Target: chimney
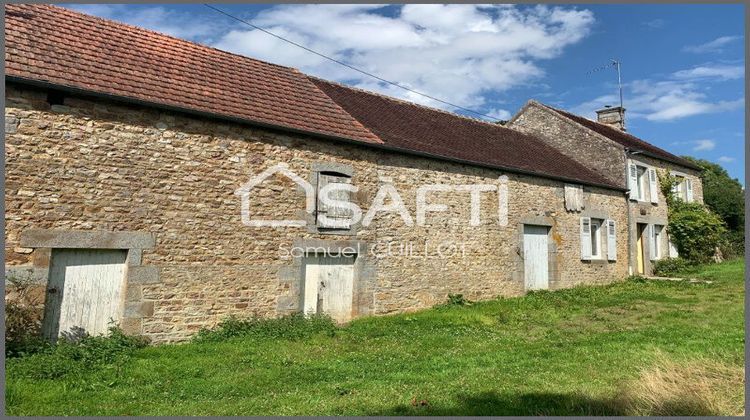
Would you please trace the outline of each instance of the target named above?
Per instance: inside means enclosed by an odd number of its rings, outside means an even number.
[[[597,115],[597,122],[605,124],[623,131],[626,131],[625,126],[625,122],[624,118],[625,108],[619,106],[615,107],[607,105],[602,109],[596,111]]]

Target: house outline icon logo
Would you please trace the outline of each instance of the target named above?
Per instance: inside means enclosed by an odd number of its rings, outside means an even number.
[[[251,219],[250,208],[250,204],[251,190],[267,179],[277,174],[280,174],[290,179],[305,191],[306,199],[306,213],[313,214],[315,210],[315,191],[313,186],[308,182],[289,169],[288,163],[279,163],[267,169],[251,178],[245,183],[234,191],[234,194],[241,197],[241,211],[242,223],[247,226],[254,227],[304,227],[308,224],[306,220],[257,220]]]

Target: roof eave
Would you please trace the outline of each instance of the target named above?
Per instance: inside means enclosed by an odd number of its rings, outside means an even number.
[[[202,111],[190,108],[149,101],[131,97],[106,93],[68,85],[10,75],[6,75],[6,81],[44,88],[61,90],[70,93],[99,98],[135,105],[144,106],[192,115],[205,118],[220,120],[298,134],[302,134],[321,139],[331,140],[389,151],[451,162],[499,170],[507,172],[584,185],[618,191],[628,191],[625,188],[618,186],[541,173],[534,171],[477,162],[390,146],[380,143],[371,143],[352,138],[332,135],[324,133],[299,129],[295,128],[221,114]]]

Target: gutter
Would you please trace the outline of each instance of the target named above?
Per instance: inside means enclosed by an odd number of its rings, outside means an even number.
[[[272,130],[305,135],[317,138],[372,148],[385,151],[421,157],[484,168],[554,180],[585,185],[618,191],[628,191],[621,187],[600,183],[589,182],[571,178],[540,173],[534,171],[476,162],[468,160],[443,156],[414,150],[390,146],[380,143],[370,143],[351,138],[292,128],[285,126],[267,123],[203,111],[124,96],[93,91],[72,86],[14,76],[6,75],[6,81],[48,89],[60,90],[68,93],[104,99],[115,102],[148,107],[206,118],[264,128]]]

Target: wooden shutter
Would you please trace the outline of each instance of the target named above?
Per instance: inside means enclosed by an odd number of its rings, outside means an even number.
[[[650,260],[656,260],[656,232],[655,225],[647,225],[646,232],[649,239],[649,254]]]
[[[628,187],[630,191],[629,196],[630,200],[638,200],[638,173],[637,166],[633,163],[629,163],[628,183]]]
[[[580,185],[569,184],[565,184],[564,189],[565,206],[567,211],[580,211],[584,208],[583,195],[583,187]]]
[[[686,194],[686,201],[688,202],[692,202],[693,200],[693,191],[692,180],[687,178],[685,178]]]
[[[351,217],[349,209],[338,206],[327,206],[323,201],[320,192],[325,185],[336,183],[350,183],[350,177],[322,173],[318,173],[318,180],[317,203],[317,223],[319,227],[324,228],[349,229],[350,227],[348,223],[344,225],[342,224]],[[329,193],[329,199],[348,202],[350,199],[349,191],[341,189],[336,189]],[[327,221],[320,217],[321,215],[326,215]]]
[[[592,247],[591,242],[591,219],[588,217],[580,217],[580,229],[581,251],[581,260],[591,260]]]
[[[650,195],[650,199],[652,203],[658,203],[658,189],[657,174],[655,168],[648,169],[649,185]]]
[[[607,235],[607,257],[609,261],[616,261],[616,225],[615,221],[610,219],[606,221]]]

